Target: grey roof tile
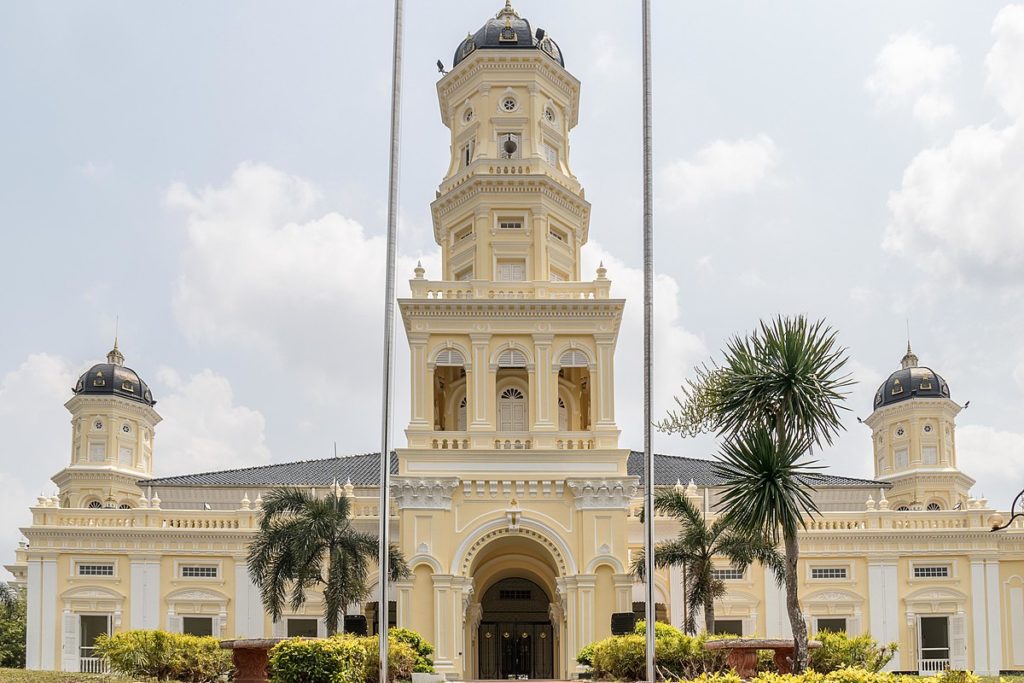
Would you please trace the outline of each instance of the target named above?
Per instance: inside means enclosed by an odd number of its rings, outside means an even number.
[[[349,480],[356,486],[373,486],[379,482],[379,456],[376,452],[358,455],[282,463],[254,467],[156,478],[139,482],[144,486],[222,487],[247,486],[330,486],[336,481],[342,484]],[[685,485],[692,479],[698,487],[713,487],[721,484],[722,480],[713,471],[714,461],[710,460],[668,455],[656,454],[656,480],[658,485],[672,485],[679,481]],[[863,486],[890,487],[888,483],[824,474],[815,474],[808,477],[808,482],[817,487],[859,487]],[[628,473],[643,480],[643,453],[632,451],[628,458]],[[396,474],[398,470],[397,456],[393,454],[391,460],[391,473]]]

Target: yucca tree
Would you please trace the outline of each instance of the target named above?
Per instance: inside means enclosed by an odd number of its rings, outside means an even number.
[[[258,536],[249,546],[248,567],[254,583],[260,591],[263,605],[276,621],[280,619],[286,603],[295,611],[305,604],[307,590],[316,589],[322,590],[327,633],[332,636],[338,629],[339,618],[348,604],[364,599],[367,594],[369,570],[377,558],[378,539],[375,535],[356,530],[352,524],[350,499],[335,488],[320,498],[301,490],[283,488],[270,491],[263,499],[263,512]],[[392,581],[410,576],[403,556],[396,546],[390,546],[390,576]],[[379,606],[383,625],[387,606]]]
[[[753,333],[729,340],[722,363],[698,368],[696,379],[688,382],[677,402],[680,408],[659,425],[664,430],[687,434],[714,432],[725,438],[716,471],[723,479],[724,494],[718,508],[742,528],[761,531],[771,540],[782,539],[786,552],[785,577],[788,613],[794,637],[794,671],[803,672],[807,662],[807,628],[799,606],[797,566],[799,551],[797,532],[818,511],[812,498],[815,463],[802,459],[814,446],[831,445],[842,426],[840,415],[851,378],[843,372],[848,361],[846,349],[838,345],[837,332],[821,321],[809,322],[804,316],[778,317],[769,322],[762,321]]]
[[[781,583],[785,564],[774,543],[769,542],[761,532],[738,528],[728,517],[720,516],[709,524],[702,512],[678,489],[658,491],[653,504],[656,511],[669,514],[679,522],[680,529],[676,539],[657,544],[655,551],[655,565],[659,567],[680,566],[686,569],[686,585],[682,587],[688,599],[685,629],[688,634],[696,631],[696,614],[699,607],[703,607],[705,630],[710,633],[714,631],[715,614],[714,601],[727,593],[725,581],[714,577],[714,557],[725,557],[736,568],[742,571],[755,562],[759,562],[774,572]],[[643,580],[645,569],[643,553],[633,561],[632,572]]]

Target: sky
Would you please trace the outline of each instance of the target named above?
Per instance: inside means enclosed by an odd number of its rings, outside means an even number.
[[[391,3],[333,2],[7,3],[0,24],[0,229],[6,256],[0,275],[0,560],[9,563],[35,496],[55,493],[49,478],[70,461],[70,419],[63,406],[79,373],[105,357],[116,328],[127,363],[151,383],[163,421],[157,429],[155,468],[162,475],[325,457],[379,450],[380,373],[389,127]],[[819,457],[838,475],[871,477],[870,433],[855,419],[869,415],[874,390],[898,365],[910,335],[918,357],[948,380],[954,401],[971,404],[958,418],[959,465],[978,481],[973,494],[1004,510],[1024,483],[1024,14],[1024,3],[942,0],[787,3],[653,1],[656,330],[655,415],[662,416],[693,366],[717,356],[727,339],[778,313],[824,318],[838,330],[857,384],[846,401],[845,433]],[[568,69],[582,82],[579,124],[571,136],[570,162],[594,207],[583,273],[604,262],[616,296],[628,299],[616,360],[617,417],[624,447],[642,448],[640,15],[636,2],[516,0],[517,10],[560,43]],[[436,59],[450,66],[457,43],[501,8],[500,0],[406,1],[402,113],[399,294],[418,259],[432,278],[441,275],[428,206],[447,166],[449,137],[438,112]],[[408,417],[408,353],[399,330],[396,387],[396,444]],[[657,434],[658,452],[711,458],[715,441]]]

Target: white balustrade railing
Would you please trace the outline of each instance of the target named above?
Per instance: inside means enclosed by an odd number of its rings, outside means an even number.
[[[409,281],[413,299],[452,300],[592,300],[609,298],[611,281],[607,279],[601,279],[590,282],[561,282],[539,281],[508,282],[476,281],[435,281],[423,279],[414,279]]]

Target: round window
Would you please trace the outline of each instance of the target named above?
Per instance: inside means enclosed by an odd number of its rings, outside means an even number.
[[[896,435],[899,436],[903,436],[905,432],[903,428],[901,427],[896,430]]]
[[[125,423],[126,424],[123,424],[121,429],[123,433],[128,434],[131,432],[131,428],[129,424]]]
[[[510,97],[505,97],[502,101],[502,108],[506,111],[510,112],[515,111],[517,107],[517,103],[514,97],[508,96]]]
[[[544,112],[544,116],[545,120],[552,124],[555,120],[555,112],[551,107],[547,107]]]
[[[467,107],[463,114],[463,118],[464,122],[468,123],[472,121],[474,116],[473,108]]]
[[[96,430],[102,430],[103,428],[103,422],[100,420],[95,420],[93,424],[93,428]]]
[[[932,429],[931,425],[925,425],[924,428],[923,427],[925,433],[929,433],[933,430]]]

